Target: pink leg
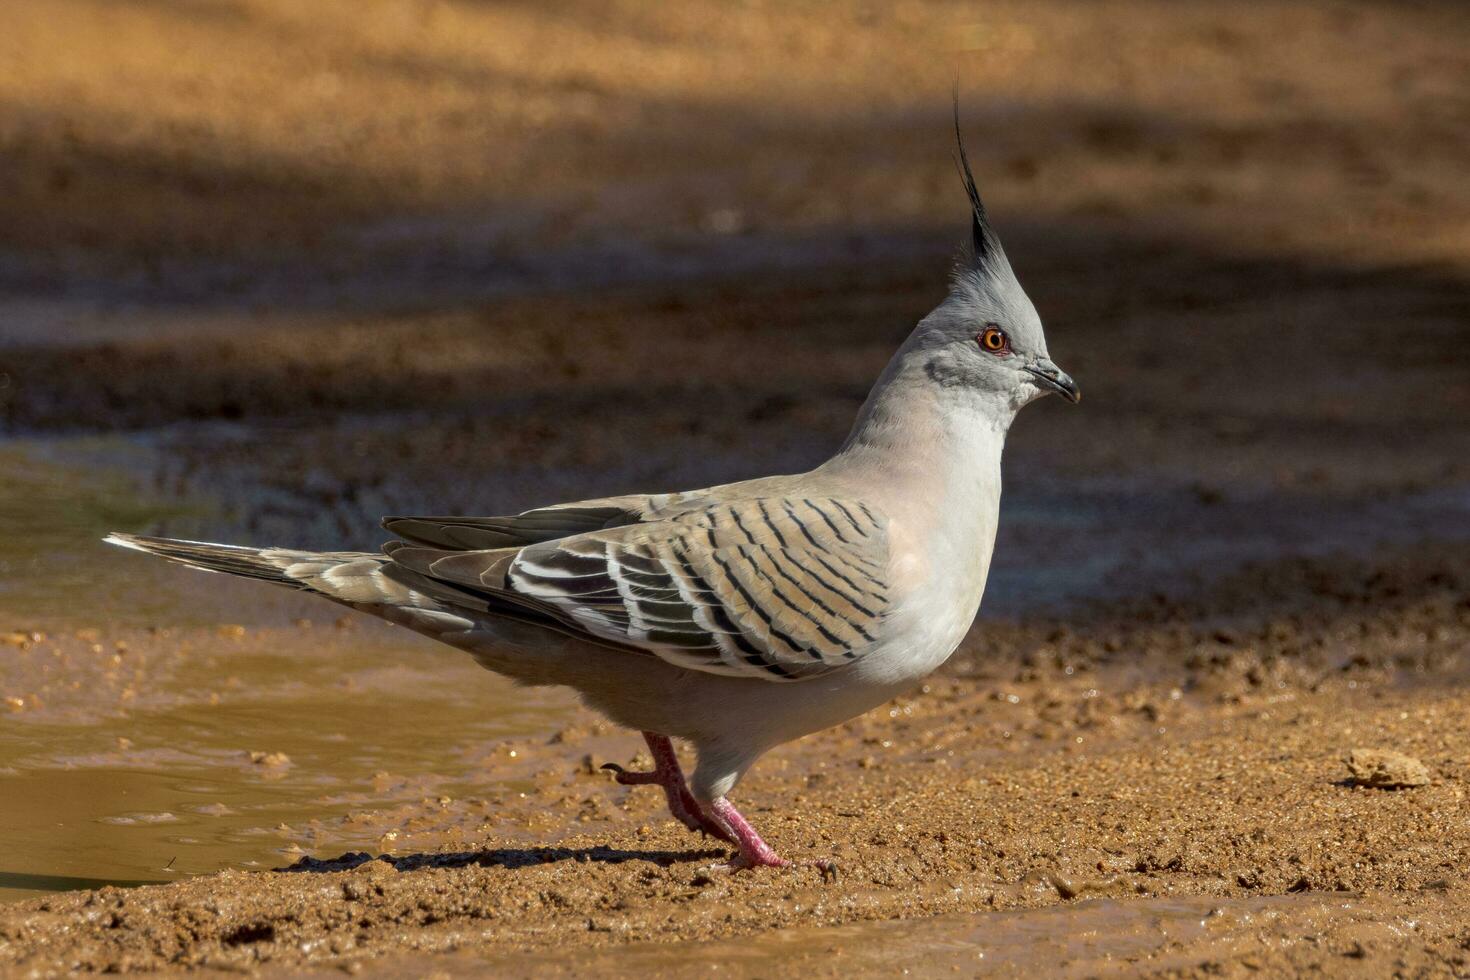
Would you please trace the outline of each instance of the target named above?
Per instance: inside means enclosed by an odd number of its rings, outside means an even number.
[[[625,785],[658,785],[663,788],[670,813],[688,828],[733,843],[737,842],[719,823],[708,818],[689,790],[670,739],[666,736],[644,731],[643,735],[652,755],[655,768],[650,772],[629,772],[610,762],[602,767],[614,771],[618,783]]]
[[[739,853],[730,864],[733,870],[758,867],[789,867],[790,862],[780,857],[759,835],[755,830],[725,797],[717,797],[709,803],[710,814],[714,821],[729,831],[739,849]]]

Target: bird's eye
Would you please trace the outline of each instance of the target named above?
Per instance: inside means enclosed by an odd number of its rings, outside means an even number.
[[[1008,337],[1000,328],[992,324],[987,326],[977,337],[977,341],[982,349],[993,354],[1000,354],[1008,352],[1010,348]]]

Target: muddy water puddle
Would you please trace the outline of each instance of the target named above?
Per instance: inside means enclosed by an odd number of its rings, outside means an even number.
[[[452,650],[310,599],[154,562],[99,544],[100,534],[111,527],[142,527],[165,511],[129,493],[124,482],[55,466],[36,453],[6,455],[0,535],[6,543],[0,592],[0,901],[107,883],[160,882],[228,867],[272,867],[289,863],[306,850],[392,849],[382,821],[362,818],[407,802],[440,801],[443,826],[452,833],[494,824],[493,794],[515,790],[494,750],[506,736],[551,732],[571,711],[572,698],[547,691],[519,691]]]
[[[392,849],[391,832],[370,816],[404,803],[437,800],[446,830],[494,826],[493,794],[515,788],[493,764],[499,739],[553,730],[571,701],[543,692],[518,692],[464,658],[381,628],[341,630],[314,621],[309,628],[239,628],[239,632],[182,631],[129,636],[119,654],[87,633],[4,648],[10,697],[0,733],[0,822],[7,843],[0,869],[0,900],[107,881],[159,881],[231,867],[272,867],[289,863],[306,850]],[[48,688],[46,668],[55,663],[72,681]],[[84,698],[67,689],[79,681],[89,692]],[[14,661],[42,661],[30,672]]]
[[[139,578],[136,567],[100,543],[101,536],[116,527],[140,526],[189,512],[184,507],[148,499],[135,490],[124,473],[94,468],[69,458],[92,454],[105,447],[102,440],[74,440],[62,453],[56,444],[13,440],[0,448],[0,593],[4,630],[40,628],[50,624],[73,625],[106,617],[108,622],[143,623],[181,611],[171,605],[172,595],[151,589],[151,578]]]

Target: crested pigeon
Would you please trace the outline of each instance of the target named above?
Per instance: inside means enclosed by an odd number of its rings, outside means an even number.
[[[1019,409],[1048,392],[1078,402],[1079,388],[1050,358],[1040,319],[1014,274],[984,209],[961,141],[956,158],[970,202],[970,235],[943,302],[921,320],[882,372],[839,450],[813,470],[684,492],[629,495],[554,505],[503,517],[389,517],[382,524],[395,538],[377,554],[245,547],[115,533],[105,540],[206,570],[229,573],[307,591],[410,628],[470,653],[481,665],[524,684],[570,686],[587,705],[645,737],[655,766],[650,772],[615,771],[619,783],[659,785],[676,820],[735,845],[731,868],[787,865],[728,800],[732,790],[754,761],[775,746],[855,717],[907,690],[947,660],[971,626],[985,586],[997,528],[1003,442]],[[688,741],[697,752],[697,766],[686,782],[670,739]]]

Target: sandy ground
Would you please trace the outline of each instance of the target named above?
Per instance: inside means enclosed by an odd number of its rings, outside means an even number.
[[[0,414],[5,429],[0,596],[0,826],[14,842],[1,878],[0,969],[26,975],[143,968],[473,975],[941,973],[1470,976],[1470,455],[1470,190],[1470,22],[1457,4],[1263,4],[1243,14],[1211,4],[681,4],[675,9],[549,4],[10,1],[0,13]],[[374,547],[383,512],[503,511],[585,495],[697,485],[811,465],[835,444],[892,347],[937,298],[964,218],[948,145],[948,87],[962,77],[971,154],[1009,251],[1085,403],[1030,408],[1011,433],[1001,540],[982,618],[956,658],[923,689],[859,720],[772,753],[739,788],[738,800],[778,848],[840,868],[729,876],[709,869],[724,855],[665,820],[652,794],[613,786],[597,765],[634,762],[637,743],[554,694],[516,693],[446,653],[297,600],[98,553],[95,534],[114,526],[266,543]],[[1422,762],[1428,784],[1396,789],[1354,786],[1344,758],[1355,749],[1398,750]]]

